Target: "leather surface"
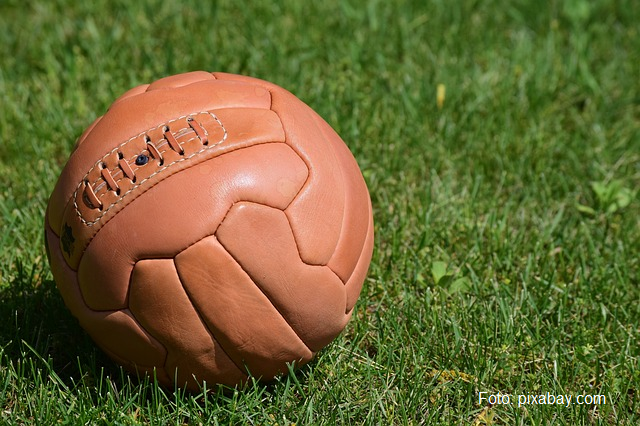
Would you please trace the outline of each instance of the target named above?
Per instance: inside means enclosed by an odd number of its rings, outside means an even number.
[[[52,193],[44,222],[52,271],[67,306],[102,349],[132,372],[153,372],[165,386],[176,384],[195,390],[202,381],[232,385],[243,383],[249,373],[267,380],[286,371],[288,361],[302,366],[341,332],[348,320],[364,282],[373,250],[373,224],[370,199],[357,163],[340,137],[313,110],[284,89],[258,79],[221,73],[196,72],[167,77],[127,91],[82,134]]]
[[[345,312],[346,300],[344,285],[332,270],[325,266],[309,265],[301,260],[294,237],[285,214],[280,210],[259,204],[243,202],[234,204],[216,233],[216,235],[223,246],[247,273],[255,284],[277,308],[305,344],[313,351],[317,351],[329,343],[346,324]],[[251,246],[251,252],[245,249]]]
[[[138,261],[132,274],[129,305],[142,327],[158,338],[159,342],[167,349],[166,370],[177,371],[177,380],[181,383],[187,383],[191,386],[198,385],[193,377],[216,376],[223,384],[232,385],[246,378],[244,370],[235,365],[218,342],[209,327],[192,307],[190,297],[185,291],[172,259],[149,259]],[[201,282],[197,278],[194,282]]]
[[[302,364],[310,360],[313,354],[304,344],[277,309],[246,272],[220,244],[212,235],[176,256],[176,266],[194,305],[213,334],[223,346],[238,367],[255,375],[270,378],[279,373],[286,372],[286,361]]]

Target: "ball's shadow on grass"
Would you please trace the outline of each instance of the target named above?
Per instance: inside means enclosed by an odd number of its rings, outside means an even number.
[[[98,348],[67,309],[53,280],[42,278],[48,274],[48,267],[35,263],[27,269],[22,261],[18,261],[15,267],[15,275],[9,286],[0,288],[0,318],[4,319],[0,326],[0,365],[16,365],[30,361],[45,377],[54,375],[60,382],[70,389],[80,386],[88,386],[98,392],[105,385],[115,389],[140,388],[139,396],[144,399],[157,397],[158,388],[149,377],[138,377],[127,373]],[[288,386],[288,381],[304,381],[316,360],[307,364],[283,377],[279,377],[269,382],[260,382],[250,378],[244,385],[234,389],[226,387],[209,387],[206,393],[216,395],[219,402],[236,400],[238,393],[271,394],[281,386]],[[163,388],[164,398],[173,399],[190,393],[179,389],[169,389]]]
[[[0,289],[0,318],[4,319],[0,328],[0,346],[3,356],[11,362],[28,359],[39,360],[42,368],[50,368],[68,385],[98,371],[103,367],[109,375],[117,373],[119,369],[95,346],[90,338],[82,329],[79,324],[66,308],[53,280],[44,278],[48,270],[43,266],[36,263],[30,268],[25,267],[24,262],[18,261],[15,267],[16,273],[9,286]]]

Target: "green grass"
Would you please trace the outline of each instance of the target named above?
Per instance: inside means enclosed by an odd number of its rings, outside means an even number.
[[[0,4],[0,368],[0,424],[280,424],[640,424],[640,201],[640,5],[634,0],[499,1],[488,0],[273,2],[192,1],[96,2],[3,0]],[[199,69],[247,74],[270,80],[292,91],[322,115],[344,138],[359,162],[372,194],[377,239],[370,272],[353,318],[344,333],[307,367],[271,384],[252,383],[240,391],[207,390],[197,396],[169,391],[127,376],[94,346],[65,308],[55,288],[42,246],[43,217],[49,193],[77,137],[118,95],[133,86],[171,74]],[[479,392],[519,394],[604,394],[607,404],[556,406],[491,405],[477,402]],[[440,109],[435,101],[437,84],[446,86],[446,97]]]

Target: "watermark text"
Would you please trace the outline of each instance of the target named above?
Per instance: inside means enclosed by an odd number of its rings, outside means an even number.
[[[579,394],[575,395],[569,394],[553,394],[549,392],[534,394],[524,394],[494,393],[482,391],[478,393],[478,403],[481,405],[517,405],[518,407],[534,405],[555,405],[568,407],[572,405],[607,405],[607,395],[597,394]]]

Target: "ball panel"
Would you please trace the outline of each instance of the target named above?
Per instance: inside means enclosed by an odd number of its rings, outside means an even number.
[[[241,149],[196,165],[166,179],[137,198],[105,224],[88,246],[79,264],[78,272],[81,289],[88,306],[96,310],[117,309],[127,306],[127,289],[133,264],[139,259],[152,258],[169,258],[207,235],[213,234],[233,203],[243,199],[280,208],[286,208],[305,181],[307,173],[305,164],[286,144],[268,143]],[[278,169],[272,166],[279,163]]]
[[[363,249],[372,219],[372,211],[367,187],[356,160],[337,134],[321,117],[313,113],[318,126],[335,153],[344,184],[344,214],[339,238],[336,249],[328,263],[329,267],[341,278],[343,282],[347,282],[363,255]],[[369,259],[365,259],[368,266],[370,255]]]
[[[94,120],[83,132],[79,138],[77,140],[73,149],[74,152],[77,149],[79,145],[83,143],[86,138],[91,132],[97,123],[101,120],[103,116],[100,116]]]
[[[147,91],[162,89],[170,89],[185,86],[190,84],[208,80],[214,80],[215,78],[211,73],[202,71],[194,71],[165,77],[155,81],[148,86]]]
[[[76,241],[73,247],[61,247],[71,269],[76,269],[86,246],[105,224],[138,196],[172,175],[218,155],[226,150],[238,149],[227,141],[228,133],[216,116],[208,112],[200,112],[187,117],[179,117],[142,132],[119,145],[116,149],[106,153],[95,162],[78,184],[73,195],[73,203],[68,204],[64,214],[64,229],[69,228]],[[165,137],[164,126],[170,126],[174,143],[182,149],[182,154],[170,147]],[[191,122],[197,122],[209,139],[204,143],[191,126]],[[143,153],[149,161],[141,164],[136,164],[136,158]],[[147,140],[151,141],[156,148],[153,154],[149,151]],[[120,165],[123,160],[129,167],[128,176]],[[94,200],[90,201],[89,193]],[[154,157],[162,156],[161,160]]]
[[[108,349],[111,353],[128,360],[131,365],[150,366],[163,365],[166,358],[166,349],[152,336],[143,329],[128,309],[115,311],[93,311],[85,316],[85,321],[80,322],[100,347]]]
[[[176,256],[175,262],[178,273],[190,299],[217,340],[237,365],[245,365],[253,375],[267,379],[286,371],[286,363],[295,361],[302,364],[310,360],[313,354],[304,344],[268,299],[240,266],[212,235],[188,248]]]
[[[172,383],[173,379],[169,377],[163,368],[157,368],[152,365],[150,366],[132,363],[131,360],[122,357],[111,351],[107,348],[98,345],[102,351],[106,353],[114,362],[122,366],[127,371],[135,375],[139,378],[146,376],[151,378],[155,378],[160,384],[168,383]]]
[[[128,360],[131,365],[137,364],[144,366],[163,365],[166,357],[166,350],[160,343],[142,328],[128,310],[106,311],[95,311],[87,307],[79,290],[76,273],[67,266],[59,250],[57,250],[58,238],[47,225],[46,230],[46,238],[50,248],[49,252],[51,268],[58,288],[67,306],[78,320],[80,324],[96,342],[100,346],[122,359]]]
[[[168,97],[166,89],[146,91],[115,103],[96,125],[71,155],[53,191],[50,203],[49,218],[51,225],[56,229],[61,226],[63,212],[78,184],[95,161],[124,141],[144,130],[153,128],[174,118],[200,111],[209,111],[225,108],[250,108],[269,109],[271,104],[270,96],[267,90],[257,91],[255,86],[236,82],[219,82],[215,80],[207,80],[173,89]]]
[[[227,139],[224,145],[219,147],[220,154],[233,150],[263,143],[270,142],[285,142],[285,137],[284,130],[280,120],[276,113],[268,109],[250,108],[229,108],[227,109],[217,109],[213,111],[223,124],[227,132]]]
[[[231,385],[241,382],[246,376],[227,355],[203,323],[188,297],[178,276],[173,259],[154,259],[137,261],[133,271],[130,287],[129,304],[130,310],[143,327],[167,348],[168,352],[165,369],[168,376],[176,379],[179,386],[185,385],[194,390],[198,388],[198,382],[194,381],[193,374],[200,380]],[[184,357],[185,352],[190,357]]]
[[[333,152],[310,114],[311,108],[283,89],[272,92],[272,108],[279,116],[285,129],[287,141],[300,155],[308,165],[310,172],[309,180],[294,202],[287,210],[287,215],[298,246],[300,256],[306,264],[326,265],[334,251],[340,234],[340,227],[335,225],[342,223],[344,211],[344,185],[339,168],[339,164]]]
[[[130,89],[120,96],[114,101],[112,105],[125,99],[127,99],[145,92],[151,84],[143,84]]]
[[[287,143],[303,158],[310,171],[310,179],[295,201],[287,210],[288,215],[301,257],[305,263],[316,265],[326,265],[334,252],[341,229],[335,225],[341,223],[344,206],[344,189],[338,162],[333,151],[324,138],[313,117],[313,111],[298,98],[279,86],[254,78],[221,73],[213,73],[221,81],[231,80],[266,88],[270,91],[272,100],[271,109],[278,114],[285,130]]]
[[[286,217],[282,211],[262,205],[244,202],[235,204],[229,212],[217,231],[216,235],[223,246],[243,268],[274,305],[309,348],[316,352],[329,343],[346,325],[345,308],[346,300],[343,283],[328,267],[306,265],[300,258],[294,237]]]
[[[346,312],[351,312],[358,298],[367,275],[373,251],[374,239],[373,217],[369,212],[367,234],[356,265],[345,284],[347,302],[346,305]],[[371,213],[371,204],[368,200],[369,210]]]

